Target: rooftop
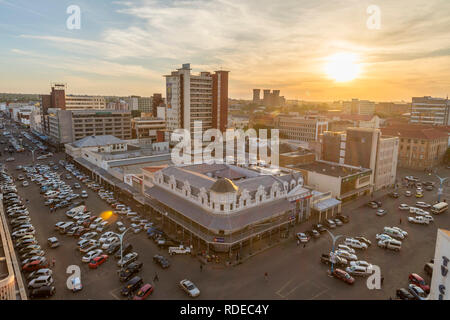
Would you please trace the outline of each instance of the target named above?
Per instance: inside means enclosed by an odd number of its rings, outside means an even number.
[[[394,125],[380,129],[383,135],[387,135],[400,137],[420,139],[428,140],[432,140],[442,138],[448,138],[447,130],[441,130],[431,126],[406,124],[404,125]]]
[[[355,167],[341,164],[324,161],[317,161],[307,164],[303,164],[295,166],[295,168],[301,169],[322,174],[335,177],[344,177],[356,174],[370,171],[370,169],[360,168]]]
[[[109,145],[114,144],[120,144],[125,143],[125,141],[111,135],[102,135],[100,136],[88,136],[82,139],[76,141],[72,143],[73,146],[78,148],[87,147],[93,147]]]

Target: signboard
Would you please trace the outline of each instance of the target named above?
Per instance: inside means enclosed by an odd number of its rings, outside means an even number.
[[[432,276],[432,280],[430,288],[430,293],[428,297],[429,300],[450,300],[450,275],[449,271],[450,265],[450,230],[438,229],[434,260],[434,264]]]
[[[214,240],[214,242],[224,243],[225,241],[226,240],[222,237],[216,237],[212,240]]]

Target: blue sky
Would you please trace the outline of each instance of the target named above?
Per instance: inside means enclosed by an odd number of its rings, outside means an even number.
[[[355,97],[378,100],[409,100],[411,96],[424,95],[445,96],[450,89],[450,0],[379,0],[375,1],[357,0],[144,0],[129,1],[0,0],[0,92],[19,92],[44,93],[49,91],[50,82],[61,81],[68,83],[68,93],[116,95],[150,95],[156,92],[164,92],[165,81],[162,76],[189,61],[195,72],[222,69],[230,70],[230,97],[251,98],[251,88],[275,88],[290,99],[319,100],[335,100]],[[324,73],[323,67],[329,57],[342,52],[355,54],[362,71],[356,80],[339,84]],[[68,5],[78,5],[81,10],[81,30],[68,30],[66,26]],[[368,17],[366,10],[370,4],[377,4],[381,11],[381,30],[369,30],[366,25]]]

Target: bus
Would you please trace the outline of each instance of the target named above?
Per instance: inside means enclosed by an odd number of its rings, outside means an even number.
[[[448,203],[444,202],[441,202],[436,204],[431,207],[431,212],[434,214],[438,214],[442,213],[448,209]]]

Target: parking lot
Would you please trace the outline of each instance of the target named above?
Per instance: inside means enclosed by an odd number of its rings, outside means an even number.
[[[368,290],[365,278],[357,278],[354,285],[350,286],[327,275],[328,267],[320,262],[320,254],[329,252],[331,248],[331,238],[325,232],[319,239],[313,239],[304,247],[297,244],[292,234],[292,239],[259,254],[240,265],[233,267],[215,264],[206,265],[201,271],[199,261],[191,256],[168,256],[167,249],[160,249],[142,232],[137,234],[127,233],[124,241],[132,244],[144,266],[138,275],[142,277],[145,283],[152,283],[155,289],[150,299],[186,299],[186,295],[177,285],[179,281],[186,278],[192,280],[201,290],[200,299],[385,299],[394,298],[396,289],[408,286],[408,273],[417,272],[429,283],[430,279],[423,271],[424,264],[434,257],[434,251],[437,228],[450,228],[449,212],[434,217],[435,221],[429,225],[415,225],[407,222],[408,212],[398,210],[398,205],[402,203],[413,205],[418,201],[433,203],[437,200],[437,189],[433,191],[424,191],[424,198],[405,197],[401,189],[399,199],[391,198],[381,192],[377,193],[375,199],[382,202],[382,207],[389,212],[384,216],[377,216],[374,210],[364,205],[371,197],[357,201],[360,205],[351,204],[343,207],[343,213],[350,217],[350,222],[331,231],[345,237],[363,236],[372,241],[372,246],[366,251],[357,251],[358,258],[380,266],[384,281],[381,290]],[[64,214],[68,209],[60,209],[53,213],[44,204],[44,200],[36,183],[30,183],[29,187],[16,186],[21,197],[29,200],[28,207],[38,240],[45,251],[48,260],[55,258],[54,276],[56,293],[51,299],[124,299],[120,295],[120,289],[124,286],[118,279],[116,261],[112,256],[96,270],[89,269],[86,263],[81,262],[82,255],[76,248],[77,239],[64,235],[60,235],[54,228],[55,223],[62,220],[70,221]],[[400,253],[379,248],[376,244],[375,235],[382,232],[384,226],[398,226],[409,233],[408,239],[404,240]],[[112,208],[94,192],[82,184],[82,190],[86,190],[89,196],[86,200],[87,209],[96,216]],[[65,269],[70,265],[77,265],[81,267],[82,292],[73,293],[67,289],[66,282],[68,275]],[[29,153],[14,153],[15,161],[5,163],[9,173],[17,178],[16,165],[31,164]],[[164,270],[153,263],[152,257],[158,253],[170,258],[171,266]],[[399,170],[399,179],[406,175],[414,175],[424,180],[438,181],[435,177],[409,170]],[[46,248],[47,239],[55,235],[61,243],[60,247],[54,249]],[[58,153],[51,159],[36,161],[40,163],[56,162],[64,157],[64,153]],[[306,231],[313,223],[307,222],[295,228],[297,232]],[[67,183],[73,185],[77,180],[73,178],[67,181],[64,177],[66,171],[61,167],[60,172]],[[450,175],[449,170],[442,168],[437,172],[443,176]],[[156,272],[160,281],[153,281]],[[445,188],[443,193],[450,194],[449,189]],[[263,275],[268,274],[267,281]],[[1,158],[3,163],[6,155]],[[80,189],[73,191],[78,193]]]

